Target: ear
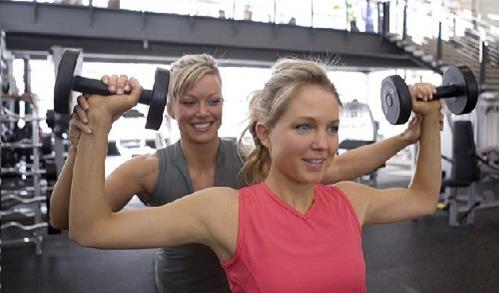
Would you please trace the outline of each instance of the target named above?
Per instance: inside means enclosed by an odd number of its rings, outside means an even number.
[[[257,136],[262,144],[263,145],[268,149],[270,149],[271,145],[270,140],[270,130],[268,126],[262,122],[257,122],[255,126],[255,131],[257,135]]]
[[[167,105],[166,109],[168,114],[171,118],[175,119],[175,112],[173,111],[173,107],[172,102],[168,102]]]

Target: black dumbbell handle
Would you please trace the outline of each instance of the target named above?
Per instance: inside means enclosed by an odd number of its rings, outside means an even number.
[[[103,84],[101,80],[87,78],[80,76],[74,76],[72,88],[75,91],[87,94],[110,95],[107,85]],[[139,103],[149,105],[152,99],[152,90],[143,90],[139,98]]]
[[[444,98],[450,98],[455,97],[461,95],[460,90],[457,86],[453,85],[445,85],[447,86],[442,86],[436,87],[436,92],[437,93],[433,94],[433,98],[439,99]]]

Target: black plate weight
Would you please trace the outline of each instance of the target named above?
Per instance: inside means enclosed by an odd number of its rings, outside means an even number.
[[[383,79],[381,87],[381,100],[383,113],[388,121],[392,124],[402,124],[408,121],[412,109],[412,105],[409,90],[403,79],[397,75],[393,75]]]
[[[451,66],[446,69],[443,75],[442,86],[446,86],[451,85],[457,88],[457,91],[454,97],[445,98],[445,103],[450,112],[457,115],[470,113],[475,107],[477,102],[479,91],[478,84],[474,75],[469,67],[463,66]]]
[[[146,128],[156,130],[160,128],[163,118],[165,108],[167,101],[167,95],[170,78],[170,74],[168,70],[161,69],[157,69],[155,73],[155,80],[152,92],[152,97],[149,106],[149,110],[147,116]]]
[[[71,95],[73,80],[74,73],[77,62],[80,52],[73,50],[65,50],[62,56],[58,66],[57,74],[55,83],[54,88],[54,109],[56,113],[63,114],[69,114],[72,112],[71,105]]]

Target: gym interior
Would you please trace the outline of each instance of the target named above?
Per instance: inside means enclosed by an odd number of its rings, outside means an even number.
[[[130,158],[151,153],[179,141],[180,135],[176,121],[164,113],[164,102],[156,94],[166,87],[163,74],[175,60],[186,54],[210,54],[217,59],[223,84],[223,123],[218,132],[219,137],[237,140],[246,124],[250,94],[264,85],[275,61],[287,56],[317,60],[328,64],[328,76],[335,84],[343,105],[339,135],[339,153],[397,135],[405,130],[412,111],[405,101],[411,99],[403,93],[405,85],[423,82],[433,83],[443,104],[443,127],[441,133],[442,186],[435,214],[399,223],[363,226],[362,241],[368,292],[499,292],[499,5],[493,0],[389,0],[377,1],[327,0],[274,1],[242,0],[137,1],[125,0],[0,1],[1,64],[1,293],[42,292],[156,292],[153,260],[157,249],[125,250],[102,250],[80,247],[69,239],[68,231],[52,227],[48,218],[51,194],[65,160],[70,144],[68,130],[72,109],[81,93],[99,93],[100,79],[105,74],[123,74],[137,78],[150,95],[147,101],[127,112],[115,122],[109,135],[106,175]],[[411,181],[418,151],[417,143],[401,150],[372,172],[354,180],[378,188],[406,187]],[[127,210],[145,206],[136,195],[126,206]]]

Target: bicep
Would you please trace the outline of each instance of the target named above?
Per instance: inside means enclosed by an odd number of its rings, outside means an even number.
[[[399,188],[377,189],[366,185],[350,182],[340,185],[342,189],[351,200],[357,213],[363,224],[369,224],[390,223],[418,217],[428,213],[424,199],[417,191],[407,188]]]
[[[174,245],[179,245],[189,243],[206,243],[208,235],[203,210],[203,197],[198,194],[192,194],[165,205],[158,207],[152,207],[114,213],[108,218],[96,223],[92,230],[91,241],[90,246],[107,249],[126,249],[149,248]]]

